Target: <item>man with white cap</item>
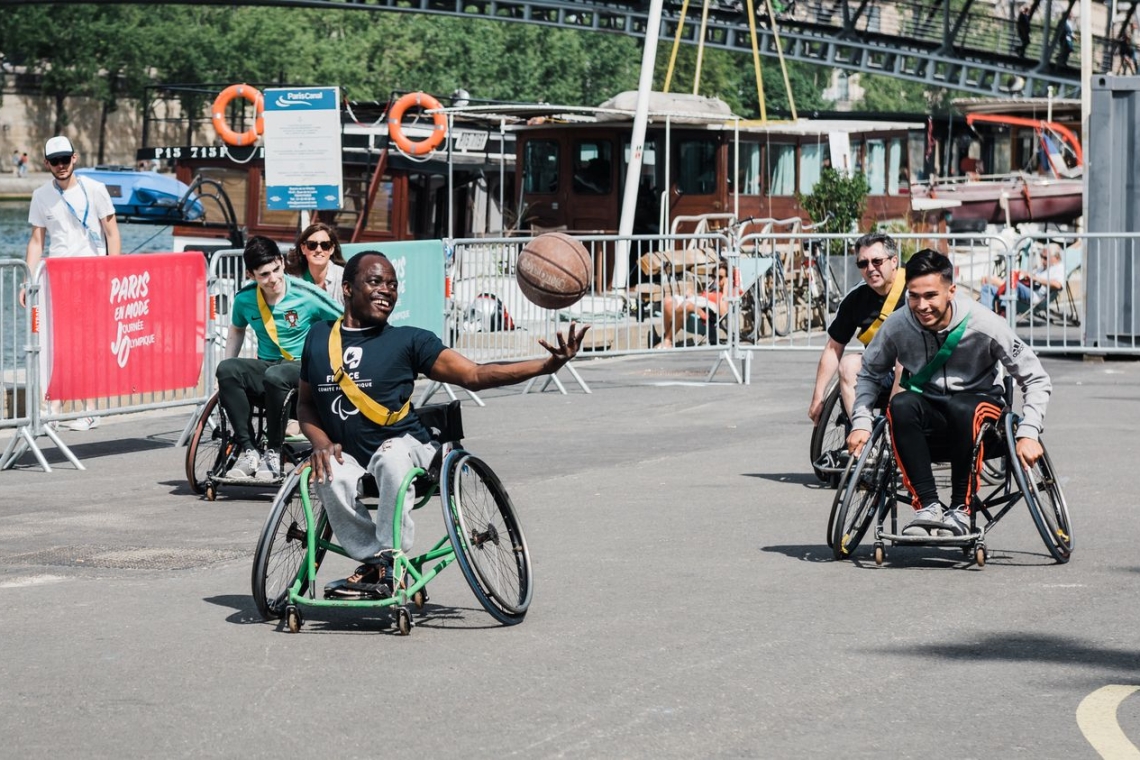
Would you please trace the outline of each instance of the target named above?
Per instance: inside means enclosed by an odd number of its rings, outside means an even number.
[[[114,208],[106,187],[100,182],[75,175],[76,152],[70,140],[64,136],[54,136],[45,143],[44,165],[54,178],[34,191],[29,212],[32,233],[26,249],[26,260],[29,271],[34,274],[45,253],[45,235],[48,257],[79,257],[121,254],[121,246]],[[90,430],[98,425],[98,417],[85,417],[72,421],[71,430]],[[21,290],[20,303],[26,305],[25,291]],[[52,412],[58,412],[58,402],[54,402]]]

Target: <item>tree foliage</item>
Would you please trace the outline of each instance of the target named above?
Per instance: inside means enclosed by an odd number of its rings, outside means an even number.
[[[597,105],[618,92],[637,88],[642,49],[641,40],[630,36],[511,23],[399,13],[252,6],[95,4],[67,6],[30,5],[6,8],[0,31],[0,61],[27,70],[40,93],[54,98],[56,130],[68,123],[64,100],[71,96],[94,96],[112,111],[123,97],[142,101],[147,84],[239,83],[336,84],[350,100],[386,100],[393,91],[423,90],[446,95],[462,87],[480,100],[540,101],[573,105]],[[760,114],[751,56],[708,47],[704,52],[699,93],[721,98],[743,117],[756,117]],[[789,79],[798,111],[807,112],[825,107],[820,95],[826,80],[819,67],[788,62]],[[768,116],[779,118],[790,110],[778,61],[765,57],[761,63]],[[691,92],[696,69],[696,47],[681,46],[671,89]],[[662,89],[672,41],[661,41],[654,85]]]

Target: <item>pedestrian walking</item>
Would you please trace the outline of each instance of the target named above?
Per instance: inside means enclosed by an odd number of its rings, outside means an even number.
[[[77,176],[74,172],[77,154],[68,137],[57,136],[46,141],[43,166],[53,175],[51,180],[34,191],[29,211],[29,220],[32,230],[26,250],[26,260],[29,272],[34,274],[45,254],[45,237],[47,242],[46,257],[82,257],[120,254],[121,246],[114,208],[106,187],[98,181]],[[83,325],[46,325],[50,309],[40,309],[40,332],[47,344],[47,351],[41,351],[41,358],[49,355],[52,330],[83,329]],[[85,431],[98,427],[98,417],[87,416],[74,420],[69,426],[71,430]],[[44,388],[48,387],[47,369],[52,365],[41,362]],[[58,414],[62,409],[59,401],[52,401],[50,413]],[[21,288],[20,303],[26,306],[26,292]],[[87,401],[86,410],[93,410],[93,406]]]

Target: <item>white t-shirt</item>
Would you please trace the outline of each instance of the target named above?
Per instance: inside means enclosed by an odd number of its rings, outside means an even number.
[[[48,240],[46,255],[50,257],[80,257],[106,254],[106,247],[101,220],[116,213],[108,192],[102,183],[75,174],[77,182],[63,194],[53,180],[38,188],[33,192],[28,221],[32,226],[45,228]]]

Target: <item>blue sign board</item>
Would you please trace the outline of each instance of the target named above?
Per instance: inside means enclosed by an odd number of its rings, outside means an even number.
[[[266,203],[269,210],[333,210],[341,208],[343,189],[339,89],[335,87],[311,87],[307,88],[274,88],[265,90],[264,125],[266,188]]]

